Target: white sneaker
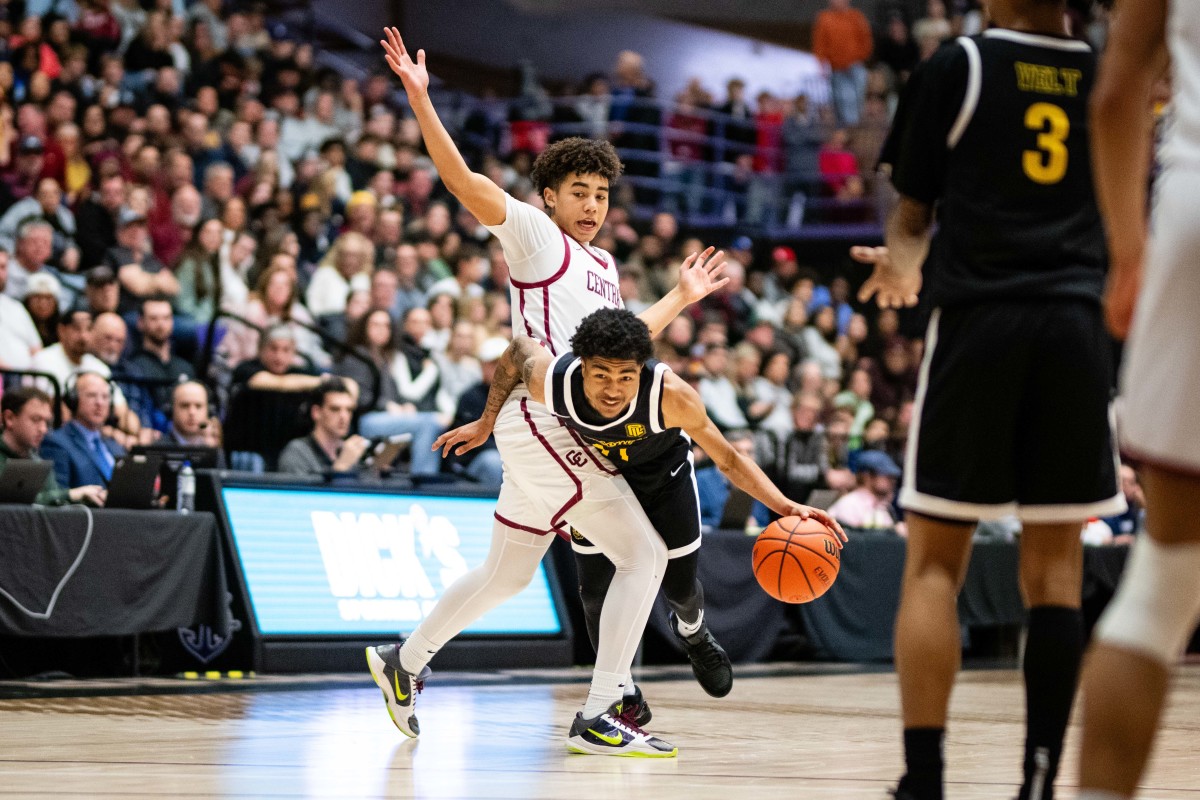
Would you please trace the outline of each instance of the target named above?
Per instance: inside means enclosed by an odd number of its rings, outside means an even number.
[[[612,704],[608,711],[592,719],[583,719],[582,712],[578,712],[566,740],[567,749],[573,753],[646,758],[668,758],[677,756],[676,747],[643,731],[631,718],[622,715],[622,702]]]

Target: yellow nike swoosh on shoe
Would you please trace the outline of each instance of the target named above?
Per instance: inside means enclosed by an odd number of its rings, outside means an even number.
[[[603,741],[614,746],[620,746],[624,741],[623,736],[609,736],[598,732],[589,728],[588,731],[596,736]]]
[[[395,692],[397,701],[402,702],[408,699],[409,695],[402,693],[399,683],[398,674],[397,672],[394,676]]]

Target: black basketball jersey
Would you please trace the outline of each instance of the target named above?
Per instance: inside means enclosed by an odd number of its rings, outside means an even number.
[[[980,35],[947,43],[912,76],[882,159],[894,165],[893,182],[900,193],[935,206],[938,224],[925,265],[925,299],[935,306],[1004,298],[1031,299],[1068,296],[1100,300],[1108,257],[1094,194],[1089,156],[1088,99],[1096,74],[1096,59],[1089,46],[1081,41],[993,28]]]
[[[606,420],[591,407],[585,397],[583,387],[582,360],[569,353],[555,359],[548,373],[546,383],[547,406],[587,444],[594,448],[612,463],[639,496],[653,494],[677,476],[690,478],[690,471],[684,476],[679,466],[689,463],[690,441],[679,427],[667,428],[664,424],[661,405],[665,375],[670,371],[666,364],[651,359],[642,366],[638,393],[627,409],[615,419]]]

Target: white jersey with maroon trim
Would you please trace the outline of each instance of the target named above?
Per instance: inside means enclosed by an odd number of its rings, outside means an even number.
[[[556,356],[569,351],[571,338],[582,319],[597,310],[605,308],[623,308],[615,260],[607,252],[578,242],[566,235],[545,213],[510,196],[506,200],[506,220],[488,229],[501,241],[510,270],[512,316],[514,335],[524,334],[540,341]]]
[[[626,481],[598,454],[543,405],[532,400],[523,384],[514,389],[500,412],[493,432],[504,466],[504,477],[494,516],[508,527],[540,534],[557,533],[565,536],[571,511],[622,501],[633,511],[644,516]],[[582,320],[597,309],[622,307],[615,264],[609,254],[571,240],[545,213],[509,196],[506,202],[506,220],[488,229],[501,241],[510,272],[514,335],[527,335],[543,343],[554,354],[570,352],[570,341]]]

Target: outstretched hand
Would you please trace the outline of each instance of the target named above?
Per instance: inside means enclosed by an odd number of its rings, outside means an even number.
[[[720,277],[725,267],[724,251],[715,251],[713,247],[709,247],[700,253],[693,253],[682,262],[677,286],[687,304],[695,303],[728,283],[729,277]]]
[[[400,77],[410,100],[428,93],[429,77],[426,67],[425,53],[423,49],[417,51],[415,62],[411,57],[405,47],[399,32],[395,27],[385,28],[386,40],[379,41],[385,50],[385,59],[394,73]]]
[[[916,306],[922,282],[921,271],[905,271],[897,267],[890,257],[888,247],[875,247],[855,246],[850,249],[850,256],[860,263],[873,265],[873,272],[862,285],[857,298],[865,303],[874,295],[880,308],[898,308]]]
[[[484,444],[492,433],[493,425],[480,419],[444,433],[436,439],[432,446],[432,451],[442,450],[442,458],[448,457],[453,449],[454,455],[461,455]]]

